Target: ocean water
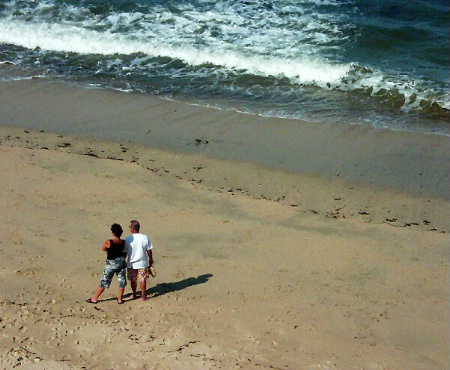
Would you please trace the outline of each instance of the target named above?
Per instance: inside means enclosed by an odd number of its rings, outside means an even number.
[[[445,135],[450,135],[450,6],[447,0],[362,0],[214,0],[5,0],[0,3],[0,80],[39,78],[124,91],[137,91],[201,105],[261,115],[305,120],[318,123],[338,122]]]

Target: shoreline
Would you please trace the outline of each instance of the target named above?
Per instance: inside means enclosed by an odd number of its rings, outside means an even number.
[[[448,184],[450,168],[450,138],[377,130],[365,127],[319,125],[302,122],[271,119],[199,107],[152,97],[94,89],[76,88],[60,83],[33,80],[7,83],[0,83],[0,144],[34,148],[43,148],[135,163],[151,172],[184,180],[210,190],[270,200],[295,209],[302,214],[315,214],[334,219],[359,219],[365,222],[386,223],[393,226],[449,233],[450,196]]]
[[[171,101],[156,97],[105,90],[76,87],[63,83],[38,80],[0,82],[0,126],[12,126],[51,132],[64,135],[73,135],[99,141],[113,141],[127,145],[138,145],[183,154],[198,154],[219,159],[242,163],[253,163],[271,170],[293,174],[307,175],[327,180],[337,178],[355,187],[363,186],[408,193],[415,196],[450,199],[450,192],[447,186],[450,178],[450,137],[397,131],[336,123],[323,125],[299,121],[254,116],[240,113],[196,106],[181,102]]]

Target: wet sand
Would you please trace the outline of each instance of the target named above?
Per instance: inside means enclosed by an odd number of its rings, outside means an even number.
[[[449,182],[450,170],[450,137],[384,130],[342,124],[342,118],[336,117],[336,125],[328,125],[255,116],[228,111],[200,107],[149,96],[102,90],[70,87],[61,83],[50,83],[39,80],[0,82],[0,125],[32,128],[62,134],[74,134],[89,139],[120,142],[127,145],[131,143],[180,153],[203,154],[216,158],[235,161],[256,163],[271,169],[297,174],[305,174],[327,179],[338,178],[354,185],[366,185],[424,196],[436,196],[450,200]]]

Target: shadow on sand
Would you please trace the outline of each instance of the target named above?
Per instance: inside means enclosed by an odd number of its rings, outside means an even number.
[[[158,284],[147,290],[147,294],[150,296],[160,296],[165,294],[182,290],[192,286],[206,283],[214,275],[210,274],[205,274],[197,277],[191,277],[177,282],[165,283]]]

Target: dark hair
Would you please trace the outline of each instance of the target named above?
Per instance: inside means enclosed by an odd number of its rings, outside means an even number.
[[[135,231],[138,232],[139,232],[140,228],[140,225],[138,221],[137,220],[134,220],[130,221],[130,228]]]
[[[123,229],[122,228],[119,224],[115,223],[111,226],[111,230],[113,234],[119,238],[120,238],[123,233]]]

